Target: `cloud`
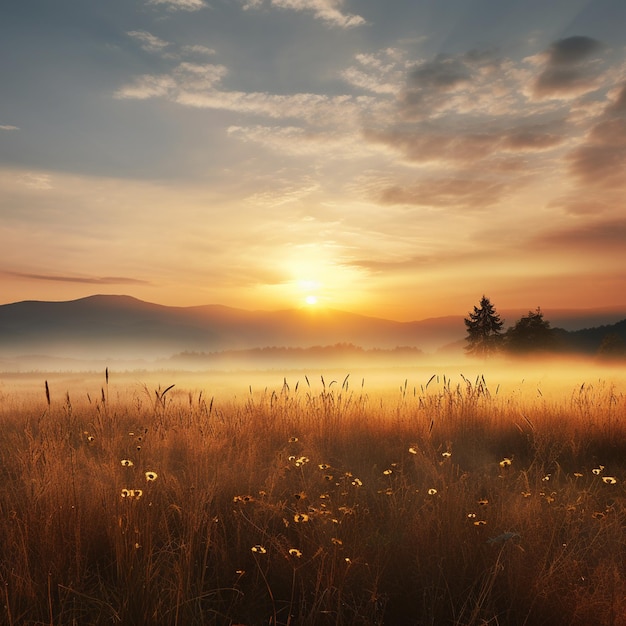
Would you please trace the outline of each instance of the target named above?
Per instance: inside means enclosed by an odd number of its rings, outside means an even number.
[[[626,128],[626,83],[611,94],[615,99],[609,102],[601,116],[597,120],[588,133],[583,144],[571,152],[567,158],[571,172],[580,183],[605,189],[626,189]]]
[[[59,282],[88,284],[103,285],[111,285],[115,284],[128,285],[147,285],[152,284],[147,281],[138,279],[123,277],[86,277],[46,274],[27,273],[7,271],[1,271],[6,276],[10,276],[18,278],[36,280]]]
[[[146,31],[128,31],[127,35],[139,42],[142,49],[151,52],[159,52],[169,46],[169,42],[163,40]]]
[[[27,187],[39,190],[48,190],[54,188],[51,182],[52,178],[50,175],[37,173],[28,172],[18,177],[18,182]]]
[[[0,125],[0,130],[9,131],[21,130],[17,127],[12,125]]]
[[[608,212],[612,209],[620,206],[624,202],[619,198],[605,198],[603,193],[603,199],[598,198],[596,193],[591,194],[580,191],[556,198],[549,203],[547,208],[558,208],[569,214],[582,216],[587,215],[597,215]]]
[[[611,93],[608,94],[614,98],[610,104],[606,108],[605,113],[610,115],[611,114],[626,114],[626,83]]]
[[[172,78],[166,75],[143,75],[136,78],[132,83],[121,88],[115,92],[115,97],[122,99],[137,99],[142,100],[157,97],[164,97],[176,89],[176,83]]]
[[[366,24],[366,20],[361,16],[342,12],[341,8],[344,3],[343,0],[270,0],[270,6],[282,9],[289,9],[302,12],[312,12],[315,18],[324,21],[333,26],[345,29],[356,27]],[[263,0],[243,0],[243,9],[247,10],[259,8],[263,5]]]
[[[344,0],[271,0],[273,6],[303,11],[312,11],[315,17],[336,26],[343,28],[349,28],[366,24],[365,19],[358,15],[343,13],[340,9]]]
[[[195,54],[199,55],[212,56],[216,54],[215,50],[202,45],[186,45],[182,47],[183,53],[190,54]]]
[[[171,51],[172,45],[170,42],[163,40],[147,31],[140,30],[128,31],[126,34],[139,43],[141,48],[147,52],[162,53],[163,58],[176,59],[183,55],[190,56],[201,57],[212,56],[217,53],[214,49],[201,45],[184,45],[180,47],[180,54],[169,51],[165,51],[168,47]]]
[[[626,219],[622,218],[592,222],[586,221],[577,226],[553,231],[539,236],[529,245],[534,247],[573,251],[577,254],[586,253],[596,253],[600,254],[612,251],[622,251],[626,243]]]
[[[605,188],[623,188],[626,184],[624,173],[626,169],[626,120],[608,120],[598,124],[591,130],[588,143],[569,154],[570,170],[582,183]]]
[[[430,60],[422,59],[413,64],[406,77],[405,85],[401,92],[399,100],[400,112],[405,119],[412,120],[426,119],[449,113],[468,113],[473,111],[492,116],[510,112],[520,97],[518,90],[518,77],[511,62],[501,58],[496,52],[489,50],[471,50],[465,53],[456,55],[440,54]]]
[[[400,92],[406,70],[401,53],[398,49],[388,48],[377,53],[371,54],[358,54],[354,56],[357,66],[352,66],[341,72],[342,77],[350,84],[358,88],[380,94],[396,94]]]
[[[410,161],[421,163],[436,162],[453,162],[459,165],[467,164],[473,166],[476,162],[501,153],[521,153],[546,151],[556,147],[564,142],[564,138],[561,134],[539,126],[521,126],[500,130],[484,131],[482,125],[476,123],[476,128],[456,128],[446,125],[423,124],[412,130],[392,130],[386,131],[366,130],[365,135],[368,140],[386,145],[402,153],[404,157]]]
[[[174,100],[189,92],[198,93],[204,90],[210,90],[227,74],[227,69],[223,65],[205,64],[198,64],[183,62],[178,65],[170,74],[142,75],[138,77],[130,84],[119,89],[114,95],[119,98],[144,99],[158,97],[167,97]]]
[[[560,145],[564,142],[564,137],[558,134],[549,132],[536,131],[529,129],[521,129],[505,134],[502,138],[502,144],[503,149],[515,152],[538,152],[551,149]]]
[[[440,254],[435,255],[426,255],[412,256],[408,258],[387,259],[373,258],[360,258],[351,261],[347,264],[372,274],[377,274],[404,271],[410,271],[430,269],[435,265],[442,265],[444,262],[444,257]]]
[[[602,49],[602,44],[598,41],[592,38],[584,36],[573,36],[565,39],[558,40],[551,45],[547,52],[548,64],[552,66],[557,66],[576,65],[590,57],[596,52]]]
[[[548,103],[529,100],[523,89],[533,77],[520,63],[504,57],[496,50],[475,50],[453,55],[439,55],[410,64],[399,54],[364,56],[343,77],[353,84],[362,86],[382,95],[390,94],[387,105],[396,107],[395,115],[375,115],[365,111],[363,137],[367,142],[385,146],[409,163],[473,170],[479,167],[512,172],[524,165],[527,175],[539,166],[540,160],[530,159],[529,155],[546,155],[545,160],[571,140],[571,131],[580,134],[589,116],[570,119],[570,109],[560,102]],[[564,58],[576,59],[586,54],[586,48],[577,54],[566,46],[558,46],[553,57],[560,62]],[[403,86],[398,76],[403,73],[405,77]]]
[[[442,91],[447,91],[452,90],[459,86],[466,84],[470,81],[471,75],[470,66],[462,61],[457,57],[446,55],[438,55],[434,60],[423,63],[419,65],[410,73],[409,80],[411,85],[419,89],[432,89]]]
[[[329,131],[306,129],[294,126],[257,126],[229,126],[228,134],[242,141],[257,143],[278,153],[296,156],[323,156],[325,161],[343,158],[355,158],[376,152],[363,143],[360,136],[357,132],[349,132],[334,129]]]
[[[247,198],[246,202],[254,207],[261,207],[270,210],[290,204],[299,203],[304,199],[321,190],[321,183],[310,178],[303,180],[295,180],[291,181],[283,180],[273,180],[268,182],[265,189],[260,189]],[[293,228],[292,224],[289,228]]]
[[[499,181],[475,178],[449,177],[445,178],[424,180],[410,186],[391,186],[382,190],[378,199],[383,204],[404,204],[440,208],[458,208],[474,210],[490,207],[497,203],[507,191],[507,185]]]
[[[229,72],[226,66],[202,62],[180,62],[165,73],[139,75],[115,93],[118,98],[141,99],[162,98],[183,106],[226,111],[253,117],[251,123],[239,119],[226,130],[231,138],[264,146],[278,154],[316,158],[327,153],[329,160],[342,158],[379,159],[376,165],[367,166],[382,169],[381,159],[390,166],[428,167],[428,181],[420,171],[412,181],[399,171],[389,174],[386,184],[376,183],[359,191],[360,197],[374,198],[378,204],[433,207],[442,210],[475,211],[494,206],[530,184],[539,172],[562,172],[564,147],[585,141],[567,156],[565,164],[576,181],[582,182],[586,171],[601,170],[606,181],[609,155],[623,154],[614,144],[623,132],[622,113],[626,108],[626,86],[614,87],[603,106],[597,96],[577,101],[577,110],[588,102],[594,104],[575,116],[570,100],[535,100],[524,90],[534,79],[526,65],[491,50],[474,50],[454,55],[439,55],[411,63],[401,48],[386,48],[375,52],[356,54],[346,71],[337,71],[351,85],[370,92],[366,95],[310,93],[275,94],[270,92],[229,90],[224,85]],[[595,58],[602,45],[588,38],[556,43],[534,61],[540,72],[551,64],[575,69]],[[577,216],[603,210],[578,194],[560,203],[559,208]],[[562,175],[554,193],[565,199],[571,179]],[[305,3],[294,3],[291,9],[304,10]],[[587,130],[594,115],[597,128]],[[549,194],[539,202],[549,204],[552,199]],[[264,117],[277,122],[258,123]],[[350,187],[351,182],[343,180],[343,188]],[[612,174],[616,185],[620,177]],[[608,81],[608,71],[601,80]]]
[[[208,5],[202,0],[147,0],[147,5],[156,5],[154,6],[162,5],[166,6],[169,10],[176,11],[180,10],[183,11],[193,11],[200,10]]]
[[[330,96],[308,93],[300,93],[288,95],[279,95],[262,92],[210,91],[196,90],[180,90],[174,100],[180,104],[201,108],[226,110],[253,115],[260,115],[272,118],[297,118],[312,121],[316,120],[320,123],[329,120],[329,116],[335,117],[342,114],[347,115],[356,113],[359,107],[351,98],[342,96]]]
[[[601,74],[596,66],[599,59],[598,53],[604,49],[603,45],[598,41],[589,37],[581,36],[574,36],[556,41],[543,53],[534,57],[529,57],[528,61],[541,64],[543,68],[532,86],[532,94],[536,99],[569,98],[578,96],[596,90],[601,84]]]
[[[467,133],[463,134],[450,130],[445,129],[437,130],[431,126],[430,128],[425,127],[408,131],[400,130],[379,131],[375,130],[366,130],[364,134],[367,139],[372,142],[381,143],[398,151],[409,161],[424,163],[440,161],[472,161],[486,157],[494,151],[498,138],[486,133]]]
[[[366,257],[357,258],[347,262],[350,265],[362,269],[370,273],[389,273],[406,272],[415,276],[415,272],[439,270],[446,268],[467,268],[467,264],[484,261],[492,254],[492,250],[488,248],[470,249],[464,249],[463,246],[456,247],[445,245],[429,246],[424,252],[414,253],[415,246],[412,253],[389,255],[382,251],[370,251],[373,253],[370,258]]]
[[[170,74],[143,75],[138,77],[131,83],[118,89],[114,96],[123,99],[144,99],[162,97],[182,105],[200,108],[225,110],[274,118],[296,118],[327,123],[331,119],[353,119],[362,109],[373,101],[367,97],[354,97],[346,95],[331,96],[308,93],[300,93],[281,95],[259,92],[223,91],[219,86],[220,81],[228,72],[227,68],[221,65],[207,64],[197,64],[186,62],[179,64]]]
[[[586,220],[574,226],[550,230],[526,240],[507,226],[483,232],[479,238],[474,232],[472,246],[468,247],[465,240],[457,240],[455,246],[447,242],[422,246],[422,250],[412,254],[390,256],[382,252],[378,255],[354,259],[350,264],[374,273],[385,273],[401,271],[414,272],[427,269],[431,271],[448,267],[464,272],[468,276],[472,276],[472,269],[476,268],[487,279],[484,268],[488,265],[498,269],[489,278],[503,277],[510,287],[510,275],[516,275],[516,281],[525,279],[517,273],[522,262],[534,281],[543,280],[553,271],[562,279],[573,273],[572,281],[579,280],[579,289],[583,288],[580,277],[580,271],[594,272],[594,268],[604,266],[603,278],[610,280],[610,274],[606,270],[606,257],[614,258],[626,245],[626,218],[590,222]],[[616,276],[623,270],[617,263],[614,268]],[[569,268],[564,263],[566,258],[572,262]]]

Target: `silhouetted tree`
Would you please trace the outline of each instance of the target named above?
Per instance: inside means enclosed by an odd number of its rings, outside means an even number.
[[[539,351],[548,351],[556,349],[558,344],[556,330],[550,327],[550,322],[544,319],[540,307],[533,312],[529,311],[528,315],[523,317],[517,321],[515,325],[507,330],[504,337],[505,348],[511,352],[524,353]]]
[[[464,319],[467,331],[465,351],[472,356],[487,357],[495,353],[500,349],[502,342],[502,337],[501,330],[503,323],[496,311],[494,306],[487,297],[483,295],[479,307],[474,306],[473,312],[469,314],[469,317]]]

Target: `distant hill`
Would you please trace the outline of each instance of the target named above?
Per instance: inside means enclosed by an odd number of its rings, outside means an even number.
[[[614,324],[565,332],[560,332],[560,341],[565,344],[565,349],[571,351],[589,354],[597,354],[604,357],[626,357],[626,318]]]
[[[0,359],[6,361],[20,355],[51,355],[68,359],[150,359],[165,358],[182,352],[204,353],[272,347],[295,348],[349,344],[368,350],[376,349],[389,350],[399,347],[409,347],[432,353],[446,345],[461,346],[465,333],[462,314],[408,322],[399,322],[334,310],[300,309],[277,311],[250,311],[219,305],[172,307],[148,303],[129,296],[95,295],[66,302],[25,301],[0,306]],[[590,323],[607,326],[626,317],[626,312],[598,310],[578,311],[574,310],[554,311],[545,310],[545,316],[553,326],[580,332],[572,338],[575,344],[589,350],[601,340],[608,330],[581,331]],[[528,311],[504,311],[505,326],[511,325]]]
[[[64,302],[25,301],[0,306],[0,358],[28,354],[52,354],[70,358],[156,358],[183,352],[210,352],[226,350],[242,350],[274,346],[295,348],[350,343],[366,349],[377,348],[389,349],[399,346],[409,346],[432,350],[455,339],[462,331],[455,316],[412,322],[399,322],[332,310],[293,309],[273,312],[244,310],[218,305],[186,307],[172,307],[152,304],[127,296],[94,295],[90,297]]]

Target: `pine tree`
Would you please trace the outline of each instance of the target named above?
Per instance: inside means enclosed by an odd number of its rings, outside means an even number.
[[[500,318],[496,311],[494,306],[487,297],[483,295],[480,304],[480,308],[474,306],[473,312],[469,314],[469,317],[464,319],[468,334],[466,338],[467,344],[465,347],[466,352],[471,355],[485,358],[497,352],[500,348],[502,341],[502,337],[501,330],[504,322]]]

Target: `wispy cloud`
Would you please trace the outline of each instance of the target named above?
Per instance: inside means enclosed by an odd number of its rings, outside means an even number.
[[[618,89],[611,93],[612,98],[606,106],[603,112],[590,129],[583,144],[571,152],[568,157],[571,172],[581,184],[607,189],[626,189],[626,128],[626,83]]]
[[[402,204],[417,205],[427,207],[443,207],[468,208],[484,210],[500,201],[508,188],[507,182],[469,177],[448,177],[421,181],[408,187],[393,186],[383,189],[378,200],[384,204]]]
[[[552,230],[535,238],[529,245],[538,248],[545,248],[554,251],[555,249],[572,251],[577,254],[610,254],[623,250],[626,245],[626,218],[590,221],[556,230]]]
[[[127,33],[130,37],[139,42],[142,49],[151,52],[161,52],[171,44],[146,31],[129,31]]]
[[[256,125],[254,126],[232,126],[228,128],[228,136],[235,137],[240,141],[257,143],[279,154],[299,156],[322,156],[326,162],[337,159],[362,158],[368,154],[376,154],[377,150],[370,144],[364,144],[360,135],[356,130],[352,130],[348,127],[342,130],[336,129],[327,130],[319,129],[315,130],[294,126],[268,126]]]
[[[545,281],[552,286],[552,291],[561,289],[563,281],[571,281],[576,293],[583,289],[602,291],[608,285],[615,286],[626,277],[620,267],[616,265],[614,274],[595,275],[594,283],[586,284],[580,273],[593,275],[606,266],[607,259],[615,259],[626,243],[626,220],[622,219],[600,220],[589,223],[568,224],[564,227],[555,227],[534,236],[494,229],[473,235],[475,246],[460,241],[455,248],[440,241],[432,246],[414,246],[413,252],[407,254],[370,251],[370,255],[356,258],[348,263],[371,274],[384,275],[395,275],[406,273],[411,276],[420,276],[419,272],[442,272],[463,267],[468,283],[480,285],[486,281],[499,284],[499,289],[506,291],[512,289],[542,295],[545,299],[550,299],[550,290],[545,287]],[[497,257],[498,271],[487,274],[485,270],[486,264],[493,264]],[[516,275],[514,286],[510,285],[510,275]],[[524,273],[518,276],[520,263],[524,265]],[[474,276],[472,272],[475,267],[483,277]],[[604,285],[596,281],[604,281]],[[560,258],[561,263],[555,263]]]
[[[581,87],[577,78],[550,86],[549,70],[566,68],[587,81],[588,63],[595,62],[606,48],[594,39],[582,37],[556,41],[544,52],[517,62],[491,48],[410,61],[400,48],[386,48],[372,53],[355,55],[352,67],[337,72],[351,87],[367,91],[369,95],[308,93],[281,94],[228,90],[222,85],[229,72],[225,65],[183,62],[164,73],[140,75],[116,92],[118,98],[140,99],[161,98],[189,107],[229,111],[255,117],[262,116],[278,121],[276,125],[239,124],[228,127],[228,136],[259,144],[279,154],[319,157],[325,153],[332,158],[361,158],[374,155],[404,164],[444,168],[427,176],[397,177],[384,186],[372,185],[376,192],[362,195],[387,206],[397,204],[472,211],[497,204],[527,185],[549,160],[583,182],[595,180],[622,184],[618,171],[609,164],[626,160],[624,113],[626,106],[626,90],[610,89],[611,72],[592,80],[594,91],[609,90],[609,98],[598,118],[598,96],[593,101],[571,100]],[[563,210],[578,214],[592,210],[582,204],[566,206],[566,194],[560,195]],[[285,8],[310,9],[314,3],[285,1]],[[567,93],[569,100],[548,98],[549,93]],[[539,99],[537,89],[546,96]],[[571,151],[563,163],[566,149]]]
[[[119,89],[115,94],[117,98],[144,99],[162,97],[177,101],[189,94],[198,94],[208,91],[213,91],[214,86],[227,72],[227,68],[221,65],[207,64],[198,64],[182,62],[168,74],[146,74],[139,76],[131,83]]]
[[[208,5],[202,0],[147,0],[146,5],[162,5],[173,11],[196,11],[206,7]]]
[[[282,9],[290,9],[296,11],[313,13],[315,18],[324,21],[330,25],[346,29],[360,26],[366,24],[366,20],[361,16],[354,14],[346,13],[341,10],[344,3],[343,0],[269,0],[270,6]],[[265,4],[263,0],[242,0],[242,5],[244,10],[248,10],[261,8]]]
[[[290,118],[321,122],[328,122],[343,115],[349,116],[358,114],[360,108],[359,103],[349,96],[332,96],[310,93],[299,93],[286,95],[261,92],[213,91],[181,89],[175,96],[175,101],[181,104],[201,108],[226,110],[253,115],[259,115],[275,118],[286,119]]]
[[[333,25],[343,28],[349,28],[366,24],[365,19],[358,15],[345,13],[341,11],[343,0],[271,0],[273,6],[292,9],[300,11],[311,11],[316,18],[323,20]]]
[[[159,54],[166,59],[197,58],[204,58],[215,55],[216,51],[212,48],[202,45],[184,45],[177,49],[175,45],[170,42],[160,38],[147,31],[141,30],[136,30],[125,33],[138,43],[142,49],[148,52]]]
[[[212,56],[216,54],[216,51],[212,48],[201,45],[184,45],[181,49],[183,53],[188,54],[194,54],[204,56]]]
[[[407,131],[395,130],[381,131],[369,130],[364,133],[368,140],[381,143],[394,148],[410,161],[421,163],[438,162],[452,162],[460,166],[466,164],[473,167],[477,161],[488,158],[499,152],[513,153],[520,152],[539,152],[551,149],[565,141],[558,133],[539,128],[522,126],[508,130],[504,128],[501,132],[480,130],[476,128],[450,128],[443,125],[439,127],[422,127]]]
[[[0,130],[9,131],[13,131],[20,130],[19,127],[18,127],[11,125],[0,125]]]
[[[577,190],[577,191],[555,198],[547,204],[548,208],[553,209],[560,209],[565,213],[578,216],[597,215],[609,212],[614,209],[621,208],[624,202],[621,194],[616,198],[604,193],[600,199],[596,193],[590,193],[585,190]]]
[[[42,173],[37,173],[27,172],[18,177],[17,182],[29,188],[40,190],[48,190],[53,188],[51,175]]]
[[[361,53],[354,56],[355,64],[340,73],[344,80],[355,87],[378,94],[398,94],[402,88],[406,70],[403,52],[393,48],[388,48],[377,53],[365,54]]]
[[[449,114],[473,114],[494,116],[507,115],[517,108],[523,96],[520,92],[520,82],[525,79],[524,71],[511,60],[501,57],[497,52],[490,50],[473,50],[460,54],[440,54],[432,59],[419,59],[410,66],[406,76],[405,85],[399,97],[400,110],[404,118],[410,120],[430,119]]]
[[[623,78],[623,69],[601,58],[607,48],[598,41],[582,36],[554,42],[544,53],[516,62],[493,50],[475,50],[454,55],[440,55],[410,63],[399,57],[374,57],[370,63],[360,63],[359,72],[343,73],[347,81],[383,93],[376,86],[385,84],[380,70],[382,58],[388,59],[383,73],[398,85],[398,71],[404,68],[405,82],[400,90],[386,89],[386,95],[396,106],[397,116],[364,116],[363,140],[370,144],[377,144],[396,154],[406,164],[429,168],[422,172],[417,169],[413,181],[399,175],[384,186],[374,184],[371,196],[384,205],[395,204],[462,210],[493,206],[511,198],[531,182],[545,176],[546,171],[562,173],[555,187],[575,183],[580,187],[576,194],[562,194],[557,201],[546,197],[546,205],[579,215],[604,210],[611,189],[626,189],[626,86],[615,87],[612,80]],[[602,189],[602,197],[593,197],[582,188]],[[600,65],[603,71],[594,76],[592,69]]]
[[[314,194],[320,191],[321,187],[320,183],[310,178],[306,178],[303,180],[275,180],[269,181],[265,189],[260,189],[247,198],[246,202],[255,207],[266,207],[270,209],[278,207],[283,207],[288,204],[298,203]]]
[[[179,104],[199,108],[227,110],[254,115],[261,115],[273,118],[297,118],[311,120],[329,120],[340,115],[349,118],[357,115],[368,102],[367,98],[357,98],[347,95],[332,96],[310,93],[298,93],[285,95],[260,92],[229,91],[221,89],[219,83],[228,72],[226,66],[210,64],[197,64],[185,62],[180,64],[169,73],[164,74],[139,76],[131,83],[119,89],[115,95],[119,98],[141,99],[164,97]]]
[[[148,281],[125,277],[92,277],[29,273],[6,271],[0,271],[0,273],[6,276],[10,276],[24,279],[70,283],[75,283],[101,285],[150,285]]]

